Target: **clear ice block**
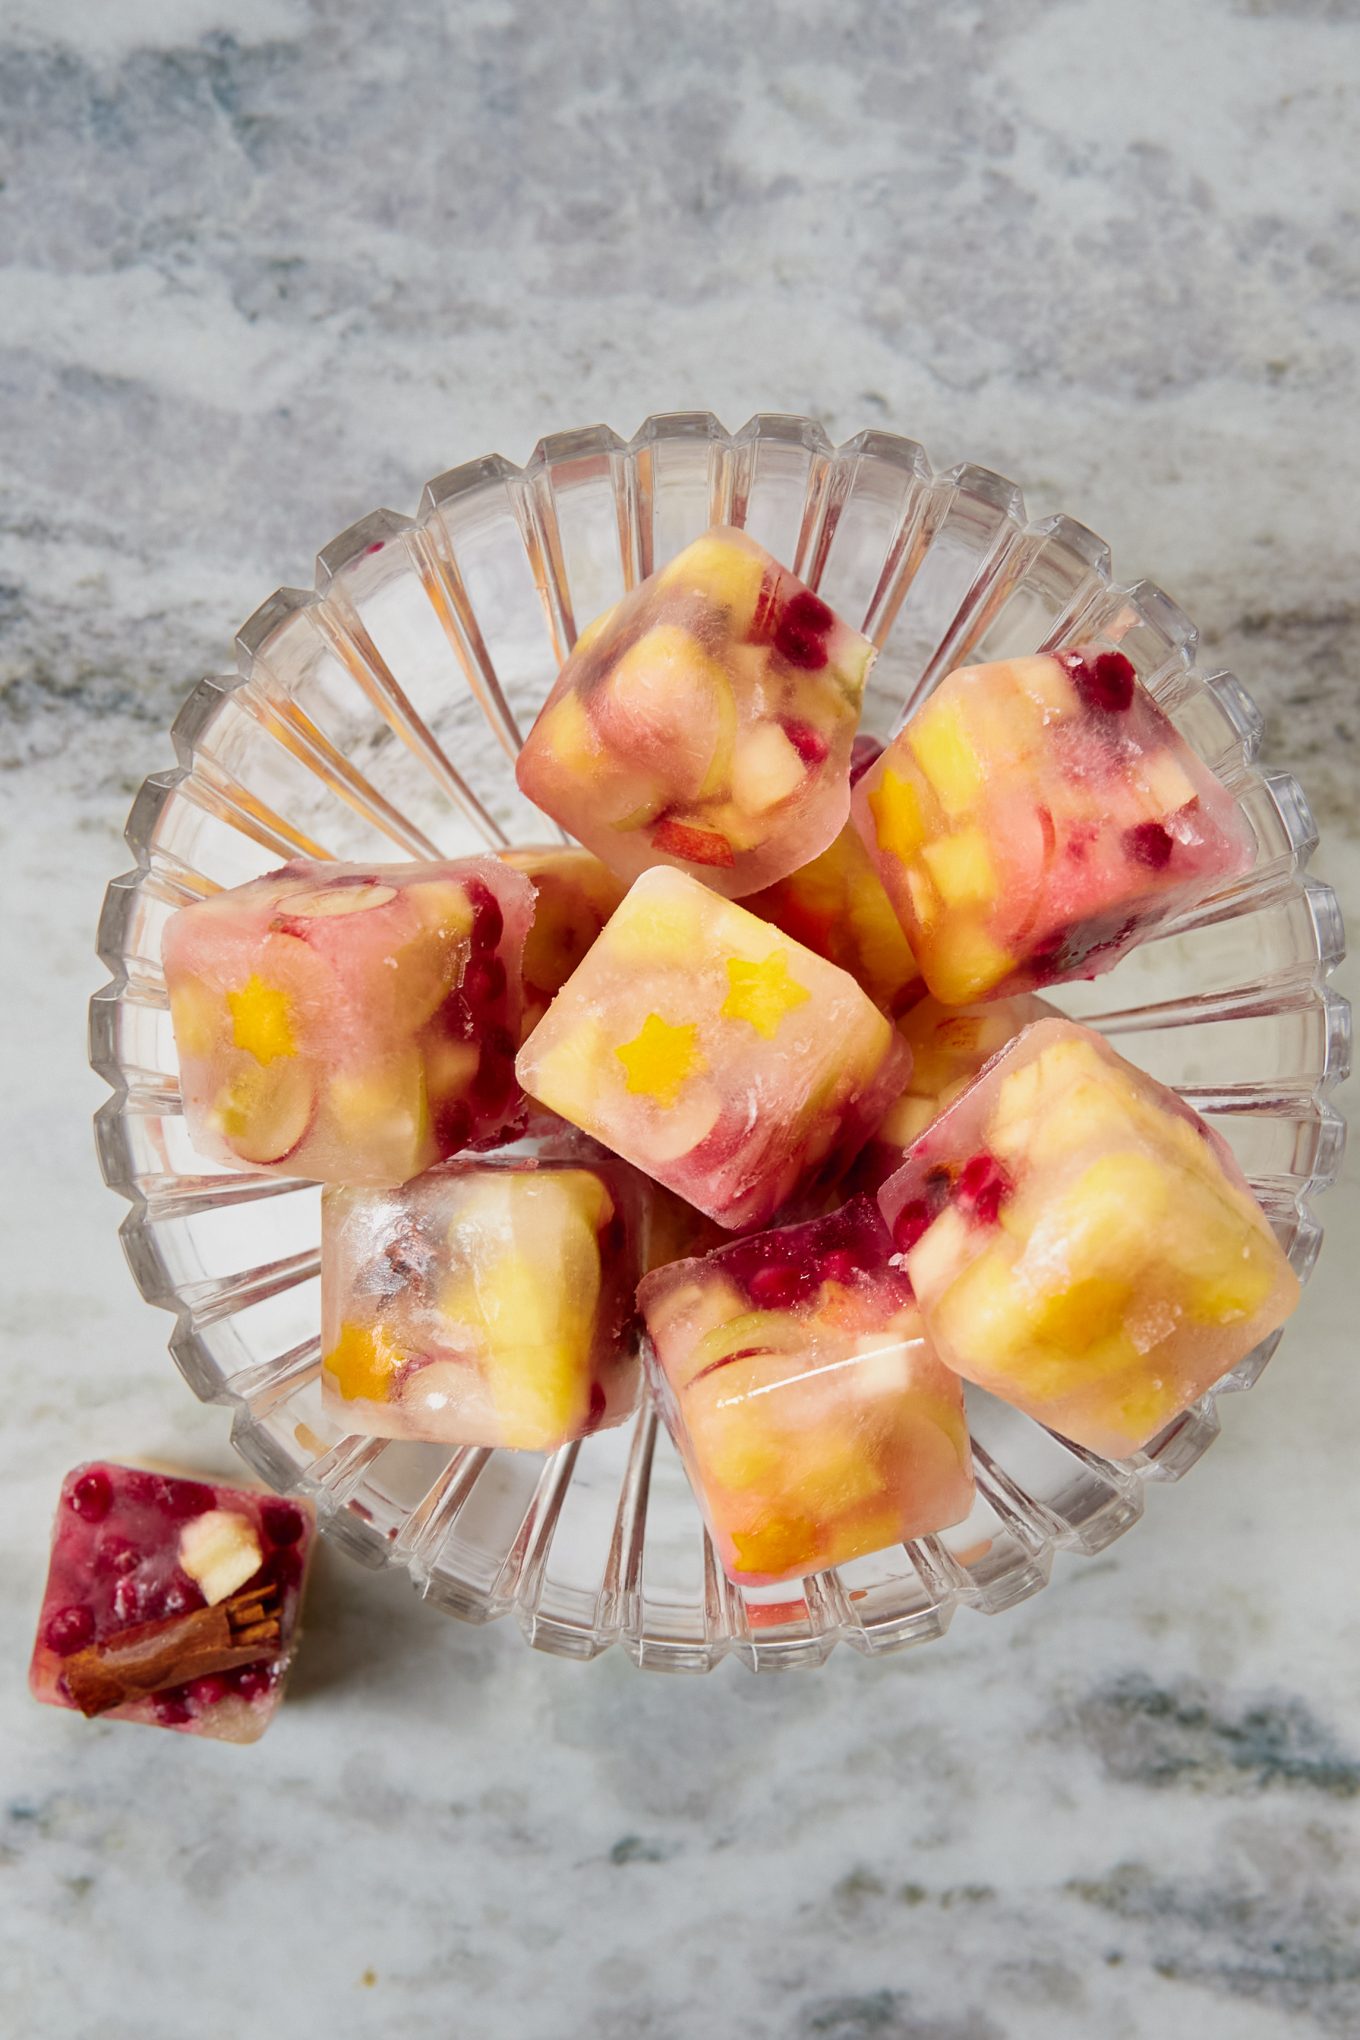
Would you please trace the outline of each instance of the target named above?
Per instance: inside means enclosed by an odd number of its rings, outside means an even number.
[[[655,864],[675,865],[732,898],[770,884],[826,849],[847,819],[850,750],[873,646],[740,530],[715,526],[583,631],[530,733],[516,766],[520,789],[628,881]]]
[[[908,1075],[911,1054],[884,1016],[847,974],[683,874],[658,868],[641,876],[522,1050],[516,1068],[527,1092],[732,1231],[760,1224],[799,1193],[835,1180],[857,1152]]]
[[[906,1278],[892,1264],[893,1244],[871,1200],[864,1196],[812,1222],[752,1236],[647,1275],[638,1292],[651,1344],[649,1367],[660,1405],[688,1472],[724,1569],[740,1584],[759,1585],[806,1576],[961,1521],[972,1507],[973,1481],[961,1382],[933,1356]]]
[[[512,1063],[520,1035],[522,950],[534,907],[529,879],[491,856],[457,862],[376,866],[298,863],[179,910],[165,928],[164,960],[187,1126],[199,1152],[231,1164],[325,1182],[398,1183],[503,1127],[522,1105]]]
[[[854,789],[852,813],[933,995],[953,1006],[1105,972],[1153,928],[1191,906],[1215,885],[1249,867],[1256,848],[1232,796],[1177,734],[1120,651],[1077,650],[956,669],[916,713]]]
[[[634,1406],[640,1381],[633,1295],[640,1268],[637,1218],[625,1164],[593,1165],[509,1157],[446,1164],[397,1189],[329,1187],[322,1202],[322,1383],[327,1406],[348,1429],[365,1434],[547,1452],[572,1439],[620,1422]]]
[[[309,1504],[224,1485],[99,1461],[76,1467],[63,1482],[53,1530],[49,1569],[30,1669],[30,1690],[45,1704],[241,1743],[257,1740],[276,1712],[297,1637],[299,1612],[316,1524]]]
[[[1053,1017],[1027,1028],[924,1133],[878,1196],[936,1349],[949,1366],[1068,1439],[1110,1458],[1124,1458],[1147,1443],[1286,1319],[1298,1301],[1299,1283],[1224,1142],[1173,1093],[1124,1061],[1097,1034]]]

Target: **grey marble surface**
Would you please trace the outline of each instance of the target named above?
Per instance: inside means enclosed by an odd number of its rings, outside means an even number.
[[[1357,190],[1346,146],[1360,108],[1360,12],[1351,0],[1022,0],[948,7],[803,0],[784,6],[311,0],[8,0],[0,10],[0,362],[5,452],[0,540],[0,804],[11,993],[5,1004],[0,1624],[0,2030],[34,2040],[165,2040],[244,2033],[721,2040],[1265,2040],[1360,2033],[1360,1629],[1355,1612],[1356,1172],[1326,1205],[1331,1245],[1281,1357],[1183,1488],[1159,1491],[1131,1537],[992,1624],[964,1613],[943,1645],[874,1666],[841,1654],[820,1674],[688,1682],[544,1659],[506,1630],[468,1631],[420,1607],[405,1586],[323,1558],[292,1701],[264,1744],[245,1752],[37,1710],[22,1686],[53,1495],[66,1465],[99,1451],[230,1468],[224,1417],[191,1401],[123,1267],[87,1124],[103,1090],[83,1065],[93,926],[135,783],[163,763],[174,705],[271,586],[307,581],[316,546],[379,501],[411,508],[426,475],[494,447],[523,460],[541,430],[706,404],[734,426],[755,408],[812,412],[838,437],[880,424],[1018,476],[1036,509],[1067,508],[1110,538],[1118,564],[1167,584],[1269,711],[1273,760],[1300,770],[1324,826],[1322,869],[1360,912],[1356,738]]]

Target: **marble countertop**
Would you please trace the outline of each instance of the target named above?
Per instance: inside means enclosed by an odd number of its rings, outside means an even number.
[[[97,1451],[230,1469],[225,1414],[193,1403],[123,1265],[88,1126],[104,1092],[83,1061],[94,924],[136,783],[164,763],[173,708],[271,586],[307,582],[316,546],[379,501],[412,508],[425,476],[494,447],[523,460],[541,431],[605,418],[627,433],[652,408],[810,411],[837,438],[879,424],[1019,476],[1035,509],[1068,509],[1181,599],[1269,713],[1271,759],[1302,774],[1324,831],[1319,867],[1360,915],[1354,477],[1360,466],[1355,192],[1345,155],[1360,101],[1360,18],[1348,0],[1011,0],[949,7],[799,0],[782,9],[496,0],[8,0],[0,30],[0,368],[6,453],[0,547],[0,808],[10,969],[3,1104],[0,1570],[0,2030],[34,2040],[174,2040],[253,2032],[505,2040],[1092,2040],[1269,2040],[1360,2032],[1360,1624],[1354,1611],[1357,1167],[1323,1210],[1332,1242],[1282,1354],[1256,1393],[1227,1403],[1223,1439],[1182,1488],[1157,1490],[1135,1534],[996,1621],[962,1614],[944,1644],[874,1665],[841,1653],[817,1675],[662,1680],[612,1654],[588,1668],[535,1655],[508,1629],[467,1630],[325,1553],[290,1704],[264,1744],[244,1752],[38,1710],[23,1688],[53,1496],[66,1466]]]

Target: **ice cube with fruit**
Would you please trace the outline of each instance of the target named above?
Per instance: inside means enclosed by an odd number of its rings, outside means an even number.
[[[657,863],[678,866],[731,898],[768,885],[826,849],[848,817],[847,772],[872,645],[741,530],[715,526],[583,631],[519,754],[517,775],[522,791],[628,881]]]
[[[181,909],[166,926],[164,960],[185,1114],[195,1147],[220,1161],[322,1182],[399,1183],[503,1126],[521,1103],[513,1069],[521,1017],[521,955],[535,900],[529,879],[492,856],[455,862],[368,866],[299,862]]]
[[[447,1163],[398,1189],[329,1186],[322,1199],[322,1383],[327,1406],[348,1430],[374,1435],[545,1451],[623,1419],[634,1406],[640,1379],[633,1293],[640,1269],[638,1216],[626,1166],[508,1156]]]
[[[499,853],[502,861],[528,878],[535,891],[533,918],[523,948],[523,1003],[520,1030],[521,1041],[535,1027],[558,990],[577,966],[622,898],[626,887],[598,858],[586,850],[562,844],[516,848]]]
[[[889,1108],[853,1168],[853,1185],[858,1190],[874,1192],[900,1167],[906,1152],[935,1117],[977,1076],[988,1060],[1028,1025],[1055,1012],[1053,1007],[1037,997],[1024,994],[963,1007],[949,1007],[928,996],[920,1000],[897,1024],[912,1053],[912,1068],[905,1088]]]
[[[911,1054],[887,1019],[848,975],[760,919],[679,872],[658,868],[641,876],[522,1049],[516,1067],[525,1090],[731,1231],[761,1224],[796,1195],[835,1179],[862,1145],[908,1074]]]
[[[1199,901],[1211,888],[1248,868],[1256,851],[1252,834],[1231,795],[1187,745],[1119,650],[1088,647],[958,669],[942,682],[853,790],[853,815],[934,997],[955,1006],[1105,971],[1150,930]]]
[[[1140,1449],[1286,1319],[1298,1301],[1299,1283],[1225,1143],[1179,1097],[1119,1057],[1097,1034],[1065,1020],[1049,1017],[1026,1029],[918,1140],[878,1198],[941,1360],[1066,1438],[1115,1459]]]
[[[726,1572],[740,1584],[760,1585],[805,1576],[954,1524],[969,1514],[974,1489],[961,1383],[932,1353],[906,1277],[893,1264],[893,1243],[871,1200],[863,1196],[812,1222],[757,1234],[647,1275],[639,1289],[654,1386]]]
[[[30,1669],[30,1690],[46,1704],[242,1743],[259,1738],[277,1710],[297,1636],[299,1612],[315,1527],[311,1505],[223,1484],[98,1461],[77,1466],[63,1482],[53,1530],[48,1575]]]

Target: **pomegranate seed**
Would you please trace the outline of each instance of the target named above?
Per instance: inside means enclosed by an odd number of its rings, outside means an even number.
[[[271,1500],[263,1505],[261,1513],[264,1530],[271,1543],[276,1547],[291,1546],[301,1541],[305,1526],[301,1511],[291,1504]]]
[[[804,764],[812,768],[820,765],[828,755],[829,747],[824,737],[808,723],[794,719],[783,719],[781,725],[787,738]]]
[[[203,1483],[165,1478],[156,1483],[155,1500],[158,1507],[174,1520],[184,1520],[211,1510],[215,1507],[216,1497],[213,1488]]]
[[[202,1711],[216,1706],[226,1699],[231,1690],[226,1679],[220,1675],[212,1674],[203,1676],[191,1682],[187,1688],[187,1694],[195,1710]]]
[[[184,1699],[177,1693],[167,1693],[155,1696],[153,1703],[156,1720],[163,1726],[181,1726],[192,1720],[191,1712]]]
[[[513,1038],[505,1028],[492,1028],[487,1033],[483,1042],[480,1061],[472,1086],[473,1096],[490,1111],[499,1112],[510,1104],[517,1087],[514,1065],[515,1045]]]
[[[475,917],[470,939],[472,950],[484,953],[495,949],[501,939],[504,926],[503,914],[499,903],[484,880],[473,878],[465,882],[465,892],[474,909]]]
[[[955,1202],[964,1214],[983,1224],[995,1223],[1001,1206],[1013,1187],[1009,1174],[998,1160],[989,1153],[983,1152],[971,1158],[961,1170],[955,1189]]]
[[[81,1475],[74,1484],[69,1497],[69,1507],[84,1521],[95,1523],[101,1522],[108,1513],[113,1501],[112,1483],[107,1473],[100,1467]]]
[[[892,1233],[894,1247],[898,1253],[907,1254],[928,1230],[933,1221],[934,1214],[930,1210],[924,1198],[910,1200],[899,1212],[893,1224]]]
[[[822,599],[810,590],[802,589],[795,593],[785,605],[782,620],[820,635],[828,634],[835,621],[834,613]]]
[[[246,1667],[234,1673],[233,1682],[239,1695],[248,1702],[253,1702],[269,1691],[271,1682],[267,1666],[260,1665]]]
[[[302,1558],[296,1547],[286,1546],[277,1550],[265,1561],[253,1577],[254,1581],[262,1583],[272,1581],[277,1584],[282,1593],[297,1586],[302,1576]]]
[[[98,1542],[93,1555],[92,1568],[95,1574],[123,1576],[135,1571],[140,1562],[139,1552],[130,1540],[115,1533],[105,1533]]]
[[[806,628],[792,624],[785,618],[777,627],[774,640],[775,648],[791,666],[803,671],[819,671],[828,663],[828,653],[825,639],[817,633]]]
[[[806,1295],[810,1285],[807,1271],[789,1263],[769,1262],[752,1272],[746,1284],[751,1301],[762,1307],[777,1309],[789,1307]]]
[[[1129,659],[1121,652],[1107,651],[1092,656],[1075,653],[1067,654],[1063,661],[1083,702],[1088,708],[1105,713],[1124,713],[1132,706],[1135,686],[1135,670]]]
[[[43,1631],[45,1645],[57,1656],[66,1657],[85,1647],[93,1640],[96,1625],[93,1611],[86,1605],[73,1605],[59,1610],[50,1617]]]
[[[113,1612],[120,1624],[130,1625],[145,1619],[147,1594],[143,1583],[134,1577],[126,1576],[119,1579],[115,1586],[112,1599]]]
[[[463,1150],[471,1139],[472,1125],[470,1111],[461,1100],[444,1099],[434,1105],[432,1119],[432,1128],[441,1157],[447,1157]]]
[[[1146,821],[1125,830],[1124,842],[1127,853],[1135,861],[1152,870],[1161,870],[1169,863],[1174,847],[1174,839],[1163,825],[1155,821]]]
[[[597,1428],[605,1413],[607,1404],[606,1390],[598,1380],[592,1380],[590,1388],[589,1409],[584,1431],[588,1435]]]
[[[855,1257],[847,1248],[833,1249],[823,1256],[820,1265],[821,1274],[824,1280],[849,1285],[858,1271]]]
[[[852,787],[882,753],[883,747],[880,741],[862,732],[854,738],[851,749],[849,773],[849,780]]]
[[[205,1605],[203,1593],[197,1584],[186,1578],[171,1580],[160,1597],[160,1614],[167,1618],[189,1613]]]
[[[473,1009],[483,1009],[503,996],[507,981],[505,967],[496,956],[474,956],[464,972],[461,989],[463,997]]]

